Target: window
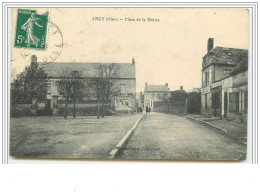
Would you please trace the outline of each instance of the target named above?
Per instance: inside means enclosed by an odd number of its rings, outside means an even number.
[[[126,85],[125,84],[121,84],[120,87],[120,91],[121,95],[125,95],[126,93]]]
[[[57,81],[55,81],[55,84],[57,92],[58,92],[58,90],[59,82]]]
[[[216,93],[212,93],[212,108],[216,109],[220,107],[221,105],[220,101],[221,93],[219,92],[214,92]]]
[[[209,76],[209,81],[213,80],[211,79],[212,75],[211,69],[209,69],[209,73],[208,78]]]
[[[245,109],[245,103],[244,98],[245,100],[244,96],[245,98],[245,94],[242,90],[240,93],[240,100],[239,98],[240,104],[240,109],[239,113],[243,113]]]
[[[208,84],[208,72],[206,72],[205,75],[205,86],[209,85]]]
[[[238,113],[239,111],[239,93],[230,93],[229,96],[229,112],[234,112]]]
[[[51,83],[47,83],[47,94],[51,94]]]
[[[207,94],[205,94],[205,107],[207,110]]]

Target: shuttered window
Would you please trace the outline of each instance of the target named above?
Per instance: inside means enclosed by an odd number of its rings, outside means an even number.
[[[207,110],[207,94],[205,94],[205,107]]]
[[[248,107],[248,91],[245,91],[244,94],[244,112],[247,113]]]
[[[229,93],[229,112],[237,112],[238,114],[239,110],[239,93]]]
[[[242,90],[240,93],[240,112],[238,113],[243,113],[244,111],[244,93]]]

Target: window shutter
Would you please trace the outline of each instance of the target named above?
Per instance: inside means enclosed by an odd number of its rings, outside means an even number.
[[[230,93],[229,96],[229,112],[236,112],[236,101],[237,103],[236,97],[237,97],[236,93]]]
[[[244,96],[244,112],[247,113],[248,107],[248,91],[245,91]]]

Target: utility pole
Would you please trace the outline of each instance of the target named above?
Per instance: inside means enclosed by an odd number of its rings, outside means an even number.
[[[97,119],[101,118],[100,117],[99,114],[100,116],[99,109],[99,105],[100,104],[99,100],[100,102],[99,98],[100,100],[99,95],[99,80],[97,80]]]

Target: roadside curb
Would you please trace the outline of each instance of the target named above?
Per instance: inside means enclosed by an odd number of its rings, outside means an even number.
[[[127,132],[123,138],[119,141],[114,149],[109,153],[109,157],[107,158],[112,159],[113,159],[117,156],[119,152],[124,146],[131,136],[144,116],[144,114],[142,114],[131,129],[127,131]]]
[[[204,121],[197,119],[187,116],[185,117],[191,120],[196,121],[196,122],[205,124],[211,127],[216,129],[217,130],[222,132],[228,136],[229,136],[236,139],[238,141],[244,145],[247,145],[247,142],[245,142],[242,140],[241,139],[241,138],[236,136],[229,133],[228,132],[227,130],[220,127],[216,126]]]

